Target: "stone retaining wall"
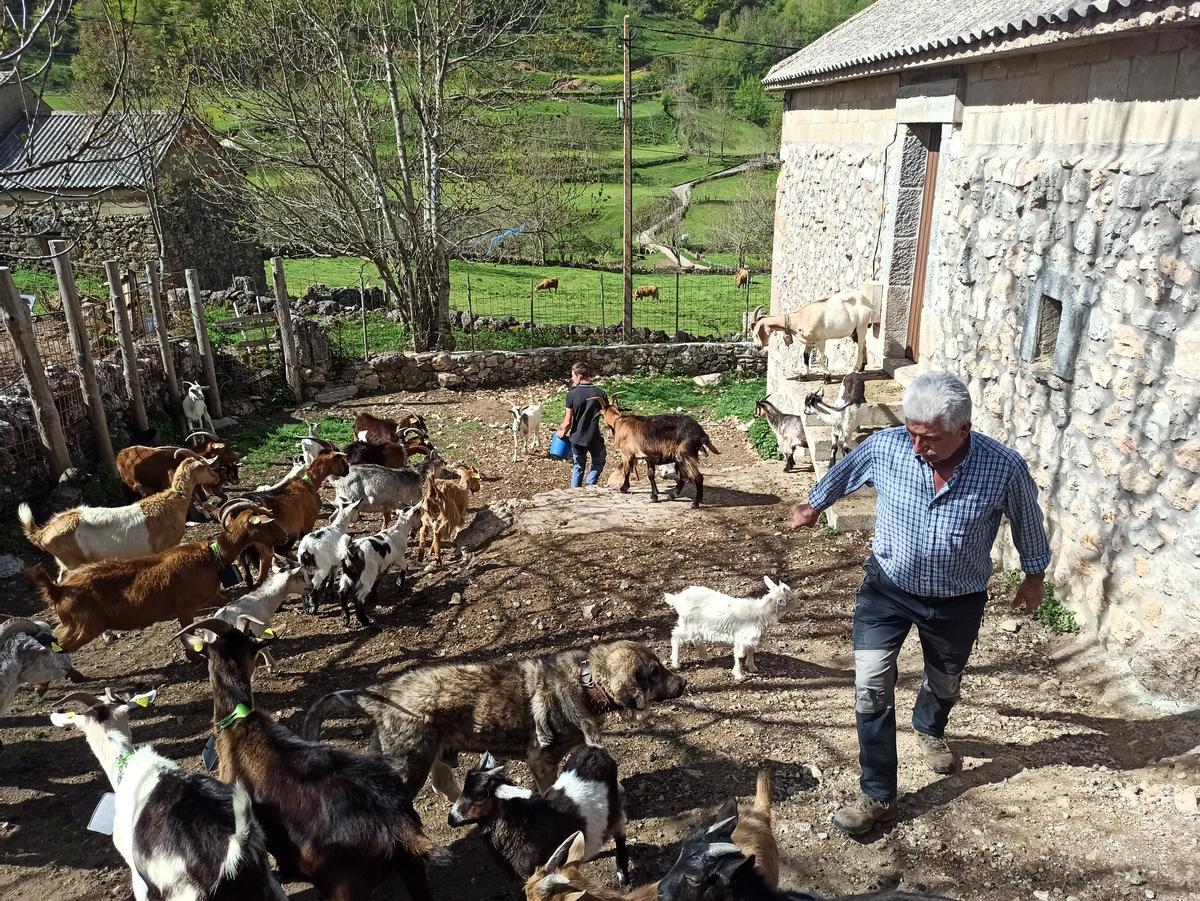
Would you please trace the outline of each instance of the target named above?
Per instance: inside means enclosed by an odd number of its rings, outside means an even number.
[[[324,396],[343,394],[351,386],[362,392],[410,390],[425,390],[438,387],[461,389],[504,387],[567,378],[572,365],[579,360],[587,362],[598,375],[661,373],[692,375],[733,371],[756,375],[765,375],[766,357],[746,342],[564,347],[506,351],[418,353],[394,353],[381,355],[366,362],[358,362],[344,370],[340,379],[344,387],[328,389]]]

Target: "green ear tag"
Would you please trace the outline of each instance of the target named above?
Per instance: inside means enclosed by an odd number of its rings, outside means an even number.
[[[203,642],[198,642],[193,645],[193,650],[197,652],[202,652],[204,647]]]
[[[68,719],[73,718],[76,716],[75,712],[73,711],[68,711],[64,714]]]
[[[261,633],[261,637],[265,639],[273,639],[276,637],[274,632],[271,628],[267,628]]]
[[[146,697],[138,697],[136,700],[137,705],[144,708],[147,708],[150,700]]]
[[[56,642],[52,642],[50,647],[53,653],[59,653],[63,652],[63,648]]]

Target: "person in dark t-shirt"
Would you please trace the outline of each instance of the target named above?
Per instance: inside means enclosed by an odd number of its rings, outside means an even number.
[[[587,476],[586,485],[596,485],[606,460],[606,449],[600,429],[601,423],[600,418],[601,406],[609,401],[605,392],[594,385],[589,367],[584,362],[576,362],[571,369],[572,388],[567,393],[565,404],[566,408],[562,424],[557,436],[571,441],[573,463],[571,487],[580,487],[583,483],[588,454],[591,454],[591,469]]]

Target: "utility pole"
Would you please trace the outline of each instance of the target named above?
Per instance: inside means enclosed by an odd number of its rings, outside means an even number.
[[[632,92],[631,69],[631,36],[630,17],[626,14],[623,19],[623,102],[622,106],[624,175],[623,185],[624,197],[623,256],[624,306],[623,333],[627,341],[631,339],[633,324],[633,282],[632,271],[633,249],[632,152]]]

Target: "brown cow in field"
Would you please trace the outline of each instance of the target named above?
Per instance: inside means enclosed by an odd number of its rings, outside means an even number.
[[[652,285],[643,285],[635,288],[634,293],[634,297],[638,299],[645,298],[652,298],[656,301],[660,299],[658,286]]]
[[[734,276],[735,284],[737,288],[743,288],[750,282],[751,274],[745,267],[739,267]]]
[[[547,278],[540,282],[536,287],[537,291],[553,290],[556,294],[558,287],[558,278]]]

